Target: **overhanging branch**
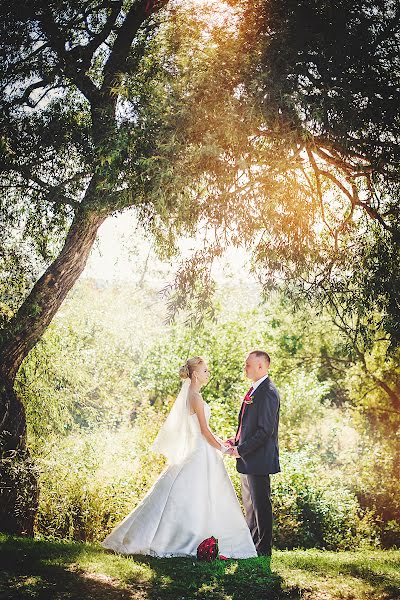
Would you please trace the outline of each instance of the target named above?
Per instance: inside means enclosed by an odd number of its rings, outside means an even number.
[[[134,3],[128,12],[126,17],[119,29],[110,55],[104,67],[103,72],[104,77],[101,91],[109,93],[114,81],[116,74],[125,70],[127,58],[134,38],[141,26],[148,17],[158,11],[169,2],[166,0],[159,0],[157,3],[152,0],[141,0]]]

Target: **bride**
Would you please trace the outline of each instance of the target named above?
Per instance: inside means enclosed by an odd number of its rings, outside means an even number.
[[[210,407],[202,398],[200,388],[208,382],[209,374],[206,362],[199,356],[188,360],[178,373],[184,382],[169,414],[152,445],[152,450],[163,454],[168,460],[168,465],[137,507],[122,520],[101,543],[103,547],[125,554],[143,554],[158,557],[195,556],[199,544],[205,539],[212,536],[218,539],[220,553],[229,558],[243,558],[256,557],[257,553],[230,479],[223,463],[222,455],[229,448],[209,429]]]

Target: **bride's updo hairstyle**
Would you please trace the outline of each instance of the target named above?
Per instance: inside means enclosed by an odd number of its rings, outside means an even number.
[[[198,365],[204,363],[204,359],[201,357],[198,356],[188,359],[184,365],[180,367],[179,371],[179,375],[181,379],[184,379],[191,378],[193,373]]]

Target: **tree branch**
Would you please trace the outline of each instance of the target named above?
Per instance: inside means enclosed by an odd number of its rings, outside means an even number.
[[[316,162],[312,152],[307,146],[306,151],[315,174],[316,179],[317,193],[318,200],[320,205],[321,215],[323,221],[326,226],[331,234],[334,238],[335,247],[335,251],[339,250],[338,249],[338,241],[337,236],[326,220],[325,216],[325,212],[323,204],[323,196],[320,179],[320,174],[321,172]]]
[[[39,20],[52,48],[57,54],[64,67],[64,71],[68,78],[70,78],[87,99],[92,102],[98,97],[99,91],[97,87],[75,59],[72,54],[65,49],[65,39],[52,17],[48,8],[44,8],[39,16]]]
[[[34,91],[41,88],[45,87],[50,83],[50,79],[43,79],[41,80],[36,82],[29,85],[25,90],[21,97],[17,100],[17,104],[23,104],[26,102],[30,107],[33,104],[30,98],[30,94]]]
[[[86,46],[79,45],[74,47],[69,53],[71,57],[79,62],[82,69],[87,70],[91,63],[93,56],[96,51],[106,40],[112,31],[123,4],[123,0],[119,0],[108,4],[112,4],[110,13],[102,30],[93,36],[92,40]]]
[[[339,232],[352,216],[355,206],[359,206],[363,208],[371,218],[378,221],[385,230],[393,232],[393,228],[387,224],[379,212],[367,202],[361,200],[358,193],[357,187],[353,179],[353,175],[349,173],[349,167],[344,161],[341,167],[340,166],[340,162],[331,157],[316,147],[309,149],[307,147],[307,152],[314,170],[332,181],[335,185],[349,200],[351,204],[351,209],[350,213],[343,223],[339,224]],[[352,188],[351,193],[334,174],[327,170],[321,168],[317,165],[312,153],[314,151],[324,160],[326,160],[335,166],[340,168],[347,174],[346,179],[350,184]],[[336,230],[335,234],[337,237],[338,230]]]
[[[67,205],[71,206],[73,209],[77,209],[80,203],[64,195],[63,190],[70,183],[88,175],[88,173],[78,173],[58,185],[54,186],[44,181],[39,177],[33,173],[33,171],[29,166],[21,165],[9,165],[6,167],[2,166],[3,172],[15,172],[22,176],[27,182],[32,182],[39,186],[39,190],[47,195],[45,196],[45,200],[54,204]],[[9,187],[23,187],[21,186],[11,184]]]
[[[110,55],[104,67],[103,72],[104,79],[101,89],[102,92],[109,92],[113,85],[116,74],[124,70],[127,58],[134,38],[140,27],[149,16],[159,10],[168,3],[168,0],[159,0],[157,4],[154,4],[153,0],[139,0],[133,4],[126,16],[124,21],[120,27]]]

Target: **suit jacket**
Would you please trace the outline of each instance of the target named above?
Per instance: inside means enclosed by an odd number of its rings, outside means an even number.
[[[238,419],[238,432],[243,410],[244,410],[241,433],[237,445],[237,449],[241,458],[237,459],[236,466],[238,472],[245,474],[265,475],[280,472],[278,435],[280,404],[280,398],[277,388],[268,376],[256,389],[252,395],[253,403],[247,405],[243,404]]]

